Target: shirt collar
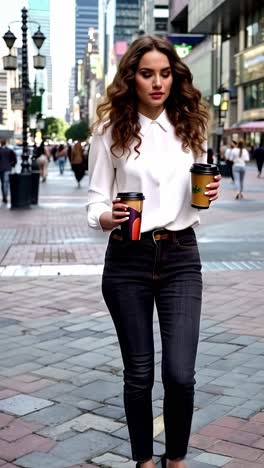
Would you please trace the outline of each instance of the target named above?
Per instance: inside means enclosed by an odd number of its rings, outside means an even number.
[[[140,132],[142,136],[144,136],[152,123],[155,122],[155,124],[158,124],[166,133],[168,130],[170,125],[170,121],[169,120],[165,109],[164,109],[157,119],[153,120],[140,113],[139,114],[139,122],[141,127]]]

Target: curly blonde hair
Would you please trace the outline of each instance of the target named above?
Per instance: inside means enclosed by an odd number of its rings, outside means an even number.
[[[140,135],[140,126],[137,105],[138,100],[135,87],[135,77],[141,58],[145,53],[156,50],[166,55],[170,64],[173,80],[169,96],[165,102],[165,107],[169,119],[175,130],[175,135],[181,139],[183,151],[187,152],[191,149],[196,158],[205,153],[204,143],[206,139],[206,134],[208,119],[208,107],[202,100],[200,91],[193,86],[193,77],[188,67],[178,56],[171,43],[166,39],[150,35],[146,35],[135,40],[130,46],[120,61],[117,72],[112,83],[108,86],[106,97],[103,103],[98,106],[97,111],[98,120],[95,125],[103,124],[103,132],[111,125],[112,137],[111,153],[116,156],[115,151],[121,151],[121,156],[126,153],[130,156],[132,147],[140,155],[139,149],[142,141]]]

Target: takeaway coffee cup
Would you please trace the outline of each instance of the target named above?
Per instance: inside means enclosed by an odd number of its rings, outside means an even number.
[[[204,195],[204,192],[209,191],[206,187],[207,184],[214,182],[214,176],[220,174],[219,169],[217,165],[211,164],[194,163],[190,169],[191,175],[192,199],[191,206],[195,208],[202,209],[208,209],[210,205],[210,201],[208,196]]]
[[[121,228],[123,240],[140,240],[141,226],[142,212],[144,196],[143,193],[135,192],[121,192],[117,194],[117,198],[121,198],[121,202],[129,206],[129,210],[130,214],[128,221],[121,224]]]

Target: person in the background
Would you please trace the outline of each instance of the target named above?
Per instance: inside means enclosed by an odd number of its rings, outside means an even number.
[[[208,148],[207,151],[207,163],[210,164],[214,164],[214,152],[213,148]]]
[[[11,149],[7,147],[7,140],[3,139],[2,139],[0,145],[1,143],[0,150],[0,176],[2,195],[2,200],[5,205],[8,201],[9,179],[9,175],[12,169],[16,164],[17,162],[17,158],[15,152]]]
[[[43,140],[40,145],[37,149],[37,163],[39,168],[40,174],[42,178],[42,182],[45,182],[47,177],[48,171],[48,165],[50,157],[50,154],[48,149]]]
[[[58,163],[60,174],[63,175],[64,171],[67,154],[67,148],[63,145],[65,144],[60,144],[56,152],[56,160]]]
[[[237,142],[233,140],[230,143],[229,147],[226,149],[225,156],[226,163],[228,167],[228,169],[230,176],[232,179],[233,182],[234,180],[233,172],[232,168],[233,166],[233,162],[230,158],[230,157],[232,150],[233,149],[237,147]]]
[[[56,162],[56,154],[58,147],[58,145],[56,144],[52,146],[50,150],[50,153],[52,157],[54,162]]]
[[[233,167],[232,167],[234,179],[235,184],[237,192],[235,198],[236,199],[240,199],[244,198],[243,192],[244,186],[244,181],[246,170],[246,164],[250,159],[248,150],[245,147],[243,140],[240,140],[237,147],[232,149],[229,158],[233,163]]]
[[[80,187],[80,183],[85,174],[86,167],[85,166],[85,162],[84,151],[82,145],[80,141],[77,141],[74,145],[71,152],[71,163],[72,169],[75,175],[76,180],[78,184],[79,189]]]
[[[225,159],[225,154],[227,147],[227,141],[225,137],[221,140],[220,149],[220,161],[216,161],[218,162],[226,160]]]
[[[253,158],[255,158],[256,163],[258,172],[257,177],[260,178],[261,176],[263,166],[264,162],[264,146],[260,145],[259,147],[254,150],[253,154]]]
[[[69,141],[67,144],[67,156],[69,160],[70,161],[71,161],[72,145]]]

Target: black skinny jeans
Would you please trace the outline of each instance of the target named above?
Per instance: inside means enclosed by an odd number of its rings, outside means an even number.
[[[171,459],[183,459],[187,452],[193,412],[195,363],[199,334],[202,286],[200,257],[197,246],[195,234],[192,228],[176,232],[176,239],[154,241],[151,232],[143,234],[140,241],[125,241],[115,240],[111,234],[106,254],[102,286],[103,295],[113,320],[119,340],[124,366],[124,402],[131,444],[133,460],[144,461],[150,459],[153,454],[153,434],[152,389],[154,382],[154,361],[153,310],[155,301],[157,309],[162,343],[162,378],[164,389],[164,419],[166,442],[166,458]]]

